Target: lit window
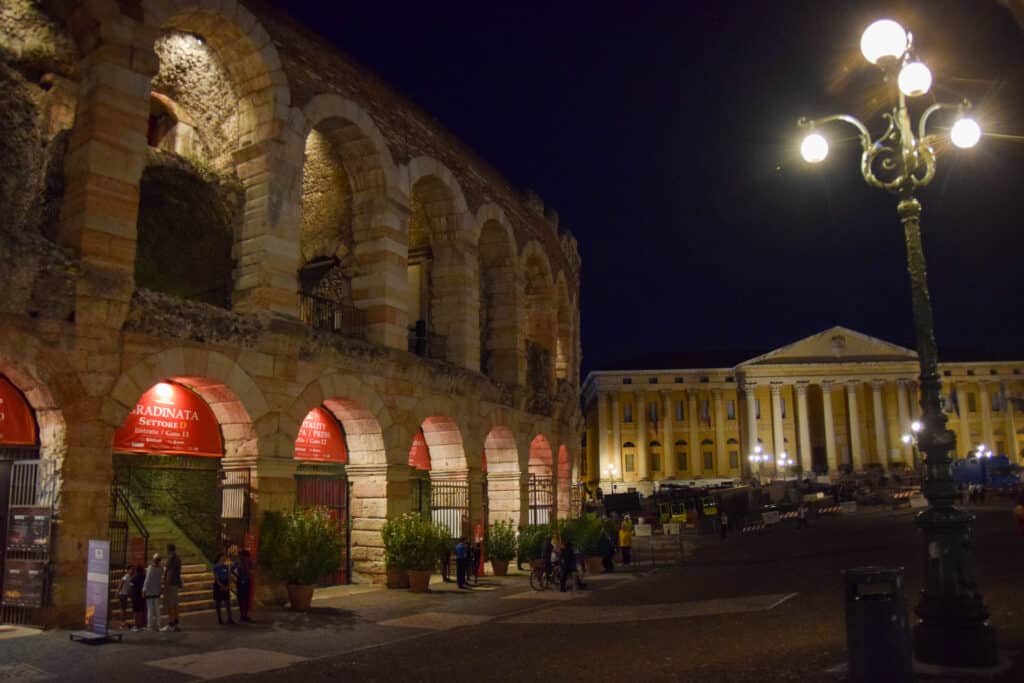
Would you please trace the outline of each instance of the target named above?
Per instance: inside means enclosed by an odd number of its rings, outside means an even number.
[[[736,412],[735,401],[731,399],[727,401],[726,407],[727,419],[730,420],[736,420]]]
[[[632,403],[625,403],[623,407],[623,422],[628,423],[632,423],[633,419],[632,410]]]
[[[624,457],[625,459],[625,472],[635,472],[635,454],[631,453],[626,453]]]
[[[680,422],[685,422],[685,402],[681,400],[676,402],[675,411],[676,420]]]
[[[648,406],[648,415],[649,421],[654,423],[658,422],[658,403],[649,403]]]

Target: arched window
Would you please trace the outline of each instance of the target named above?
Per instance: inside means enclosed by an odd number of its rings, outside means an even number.
[[[651,441],[649,444],[649,467],[651,473],[661,473],[662,469],[662,447],[659,441]]]

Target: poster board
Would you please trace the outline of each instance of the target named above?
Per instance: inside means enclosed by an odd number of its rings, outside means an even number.
[[[106,636],[108,631],[108,608],[110,584],[110,542],[106,540],[90,539],[88,545],[86,591],[85,630],[101,636]]]
[[[39,608],[43,606],[43,600],[47,571],[47,560],[38,560],[6,559],[4,568],[2,604],[8,606]]]
[[[6,546],[7,551],[21,552],[25,551],[48,552],[50,540],[51,508],[41,506],[9,506],[9,513]]]

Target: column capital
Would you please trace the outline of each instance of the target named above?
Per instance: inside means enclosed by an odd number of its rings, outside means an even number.
[[[837,382],[831,379],[825,379],[820,381],[821,388],[824,393],[831,392],[837,383]]]
[[[874,392],[880,392],[884,386],[886,380],[878,379],[873,379],[870,383]]]
[[[896,380],[896,384],[901,387],[907,387],[913,384],[914,380],[906,378],[899,378]]]
[[[756,384],[744,384],[743,389],[745,395],[749,398],[755,395],[756,388]]]
[[[712,388],[711,391],[713,399],[717,401],[721,400],[722,396],[722,389],[718,388]]]
[[[779,383],[772,383],[770,386],[770,391],[773,398],[780,397],[783,385]]]
[[[844,383],[848,392],[849,393],[853,393],[856,389],[862,382],[859,380],[845,380]]]
[[[809,384],[806,382],[799,382],[794,385],[798,397],[802,396],[806,396]]]

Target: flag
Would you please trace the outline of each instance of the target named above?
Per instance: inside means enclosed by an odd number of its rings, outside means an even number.
[[[960,415],[960,409],[958,404],[958,400],[955,388],[956,387],[952,388],[950,393],[952,410],[953,410],[959,418]]]

